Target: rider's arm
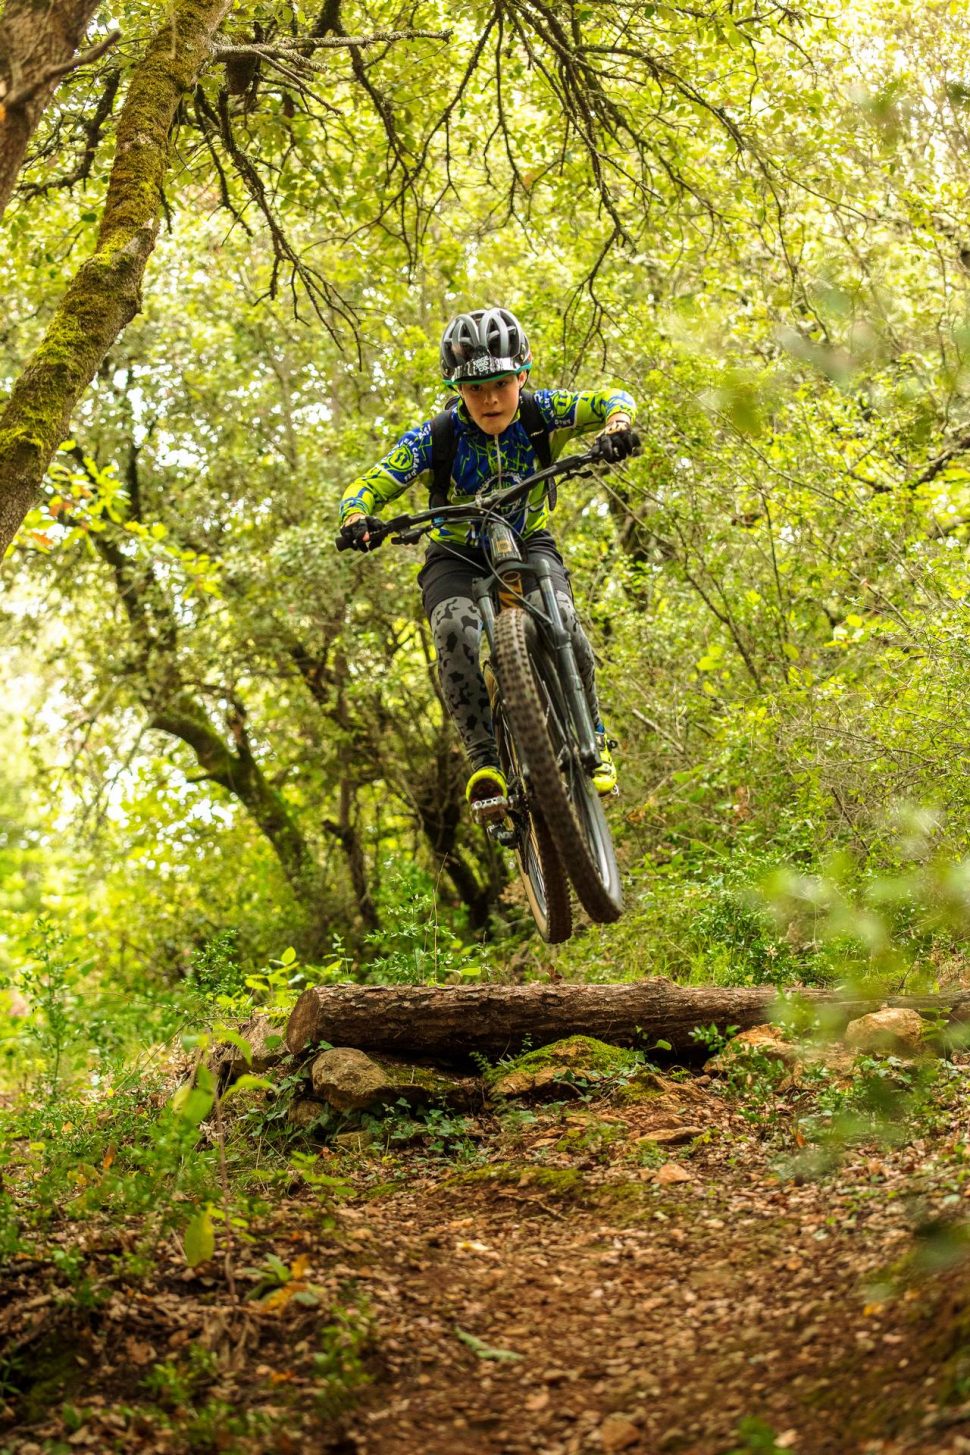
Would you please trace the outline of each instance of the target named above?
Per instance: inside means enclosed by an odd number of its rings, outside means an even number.
[[[406,432],[379,462],[350,483],[343,492],[340,504],[340,521],[342,525],[356,517],[379,514],[384,505],[397,497],[422,473],[431,468],[431,434],[429,421]]]
[[[566,390],[535,390],[535,400],[549,429],[555,456],[570,438],[596,430],[601,432],[631,425],[636,417],[636,403],[627,392],[617,387],[599,390],[570,391]]]

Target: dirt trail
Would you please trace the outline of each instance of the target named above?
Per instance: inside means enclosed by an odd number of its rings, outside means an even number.
[[[703,1111],[691,1105],[691,1121],[704,1120],[714,1140],[670,1165],[690,1179],[664,1184],[651,1169],[632,1179],[624,1156],[647,1120],[640,1109],[610,1113],[626,1131],[609,1146],[616,1160],[591,1162],[578,1186],[557,1197],[523,1171],[519,1185],[459,1181],[400,1193],[366,1209],[366,1227],[385,1255],[357,1271],[377,1309],[386,1364],[383,1378],[348,1426],[362,1455],[421,1449],[431,1455],[572,1455],[587,1451],[682,1452],[691,1455],[774,1448],[767,1434],[759,1445],[756,1419],[776,1433],[779,1448],[821,1455],[849,1452],[968,1451],[970,1439],[934,1426],[930,1400],[939,1376],[925,1343],[939,1289],[924,1289],[920,1298],[883,1301],[879,1284],[910,1243],[912,1211],[898,1194],[912,1167],[866,1157],[833,1182],[781,1185],[756,1138],[709,1097]],[[456,1327],[519,1360],[483,1359],[462,1345]],[[519,1151],[517,1166],[543,1151],[541,1131]],[[915,1431],[890,1440],[885,1429],[915,1423]]]
[[[609,1097],[545,1110],[518,1126],[483,1120],[457,1167],[418,1145],[390,1155],[323,1156],[320,1165],[351,1180],[354,1193],[331,1208],[323,1191],[297,1186],[252,1227],[238,1259],[241,1292],[259,1292],[243,1265],[262,1266],[270,1252],[290,1265],[292,1278],[279,1290],[233,1304],[214,1262],[194,1272],[163,1252],[150,1283],[119,1285],[116,1241],[92,1239],[87,1276],[111,1294],[83,1313],[46,1295],[43,1269],[13,1270],[6,1323],[35,1360],[33,1394],[15,1404],[0,1455],[33,1455],[56,1450],[299,1452],[310,1449],[340,1455],[606,1455],[749,1455],[966,1455],[970,1450],[970,1305],[962,1243],[920,1240],[916,1230],[966,1210],[967,1173],[956,1150],[970,1138],[962,1089],[922,1135],[890,1151],[861,1146],[819,1181],[789,1176],[778,1158],[802,1156],[785,1092],[755,1108],[716,1086],[663,1082],[650,1098]],[[192,1348],[212,1351],[204,1382],[166,1393],[151,1370],[190,1368]],[[924,1244],[939,1270],[919,1277],[903,1272]],[[64,1348],[71,1351],[71,1374],[49,1372]],[[65,1423],[64,1401],[84,1416],[79,1429]]]

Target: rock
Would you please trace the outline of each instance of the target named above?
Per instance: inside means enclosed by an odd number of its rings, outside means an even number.
[[[609,1045],[592,1037],[575,1035],[524,1054],[512,1062],[493,1068],[484,1078],[492,1095],[506,1098],[536,1094],[554,1095],[559,1088],[567,1089],[571,1081],[594,1082],[631,1073],[638,1063],[633,1052]]]
[[[505,1097],[515,1097],[538,1091],[562,1079],[561,1069],[555,1066],[545,1066],[531,1072],[523,1070],[512,1072],[502,1077],[492,1085],[492,1090],[495,1095]]]
[[[932,1028],[929,1022],[912,1009],[885,1007],[850,1022],[844,1032],[845,1043],[859,1052],[914,1057],[926,1051],[926,1035]]]
[[[439,1103],[462,1109],[468,1109],[481,1094],[475,1078],[451,1076],[430,1068],[395,1061],[390,1058],[372,1058],[356,1048],[335,1048],[318,1054],[311,1065],[311,1078],[314,1094],[338,1110],[364,1110],[405,1100],[411,1106]]]
[[[300,1098],[293,1101],[288,1109],[286,1118],[288,1126],[296,1130],[304,1130],[315,1122],[321,1115],[322,1109],[319,1102],[306,1098]]]
[[[220,1045],[215,1051],[213,1059],[213,1069],[224,1083],[231,1083],[245,1073],[262,1074],[280,1064],[288,1055],[284,1039],[284,1027],[275,1023],[265,1014],[257,1014],[238,1027],[237,1034],[249,1044],[253,1058],[249,1063],[239,1046],[228,1044]]]
[[[640,1432],[637,1426],[624,1414],[610,1414],[600,1427],[599,1433],[603,1451],[614,1452],[628,1449],[640,1442]]]
[[[360,1153],[374,1143],[375,1139],[374,1134],[368,1131],[351,1131],[335,1135],[331,1140],[333,1146],[343,1151],[354,1153]]]
[[[646,1143],[675,1145],[687,1142],[702,1134],[703,1129],[698,1126],[685,1125],[674,1127],[661,1127],[645,1133],[636,1139],[638,1144]]]
[[[654,1179],[660,1186],[665,1186],[692,1181],[693,1179],[690,1173],[679,1164],[674,1162],[668,1162],[661,1166],[654,1175]]]
[[[720,1052],[706,1062],[704,1068],[705,1073],[723,1074],[737,1064],[740,1058],[757,1055],[764,1056],[792,1065],[798,1060],[797,1049],[784,1039],[779,1027],[769,1024],[763,1024],[751,1028],[732,1038]]]
[[[315,1095],[338,1110],[364,1110],[376,1105],[393,1103],[399,1095],[397,1084],[378,1063],[361,1051],[353,1048],[336,1048],[319,1053],[311,1065],[311,1082]]]

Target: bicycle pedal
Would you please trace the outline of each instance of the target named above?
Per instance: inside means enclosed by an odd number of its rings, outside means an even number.
[[[505,795],[474,800],[471,805],[472,814],[476,822],[486,824],[500,820],[507,816],[509,809],[509,800]]]

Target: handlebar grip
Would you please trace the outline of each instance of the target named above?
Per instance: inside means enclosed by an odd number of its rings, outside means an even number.
[[[338,535],[335,539],[335,549],[339,552],[345,551],[351,548],[351,541],[342,535]]]

